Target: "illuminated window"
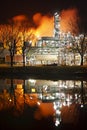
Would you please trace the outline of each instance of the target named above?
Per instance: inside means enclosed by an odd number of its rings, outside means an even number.
[[[32,93],[36,92],[35,88],[33,88],[32,87],[31,92],[34,92]]]

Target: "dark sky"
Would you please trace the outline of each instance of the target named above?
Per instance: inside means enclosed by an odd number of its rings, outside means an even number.
[[[87,4],[86,0],[0,0],[0,23],[4,23],[8,21],[7,20],[17,15],[25,14],[28,15],[29,18],[31,18],[33,14],[34,14],[38,12],[43,13],[41,14],[54,13],[56,11],[60,11],[64,9],[67,9],[73,7],[79,8],[78,9],[80,13],[80,16],[84,17],[87,22]]]

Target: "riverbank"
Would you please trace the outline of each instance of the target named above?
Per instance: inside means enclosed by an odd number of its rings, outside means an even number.
[[[20,66],[16,66],[12,67],[8,66],[0,66],[0,77],[9,77],[13,78],[11,77],[16,78],[38,78],[42,79],[40,78],[49,79],[71,79],[75,78],[78,79],[82,79],[82,78],[86,80],[87,80],[87,66],[24,66],[26,67]]]

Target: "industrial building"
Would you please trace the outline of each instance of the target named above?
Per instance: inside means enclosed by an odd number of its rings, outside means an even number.
[[[43,37],[39,38],[35,45],[36,46],[31,47],[31,48],[27,54],[27,60],[26,60],[29,65],[47,65],[51,64],[62,65],[80,65],[80,59],[81,61],[79,53],[75,51],[75,52],[71,50],[72,46],[72,43],[74,39],[70,32],[66,33],[61,33],[60,28],[60,17],[58,13],[55,13],[54,16],[54,36],[52,37]],[[84,64],[85,62],[85,57],[84,59]]]
[[[14,63],[20,64],[25,63],[25,65],[71,65],[69,66],[76,65],[80,65],[81,61],[81,57],[77,50],[74,51],[72,48],[73,48],[73,44],[75,41],[74,36],[69,32],[65,33],[60,31],[60,20],[61,20],[60,16],[57,12],[55,13],[54,14],[54,27],[53,32],[54,32],[52,37],[44,36],[45,37],[40,37],[36,42],[34,46],[33,45],[28,43],[27,47],[23,46],[26,48],[23,53],[23,54],[14,54],[13,59],[13,63],[16,64]],[[11,63],[11,58],[10,53],[8,49],[0,49],[0,63]],[[87,53],[86,53],[83,58],[84,65],[87,65]],[[14,49],[12,48],[11,48],[12,50]],[[24,58],[23,56],[24,55]]]

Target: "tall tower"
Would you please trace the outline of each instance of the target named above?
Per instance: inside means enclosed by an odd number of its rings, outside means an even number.
[[[60,33],[60,17],[58,13],[56,13],[58,12],[54,13],[54,36],[55,38],[59,38],[60,34],[59,31]]]

